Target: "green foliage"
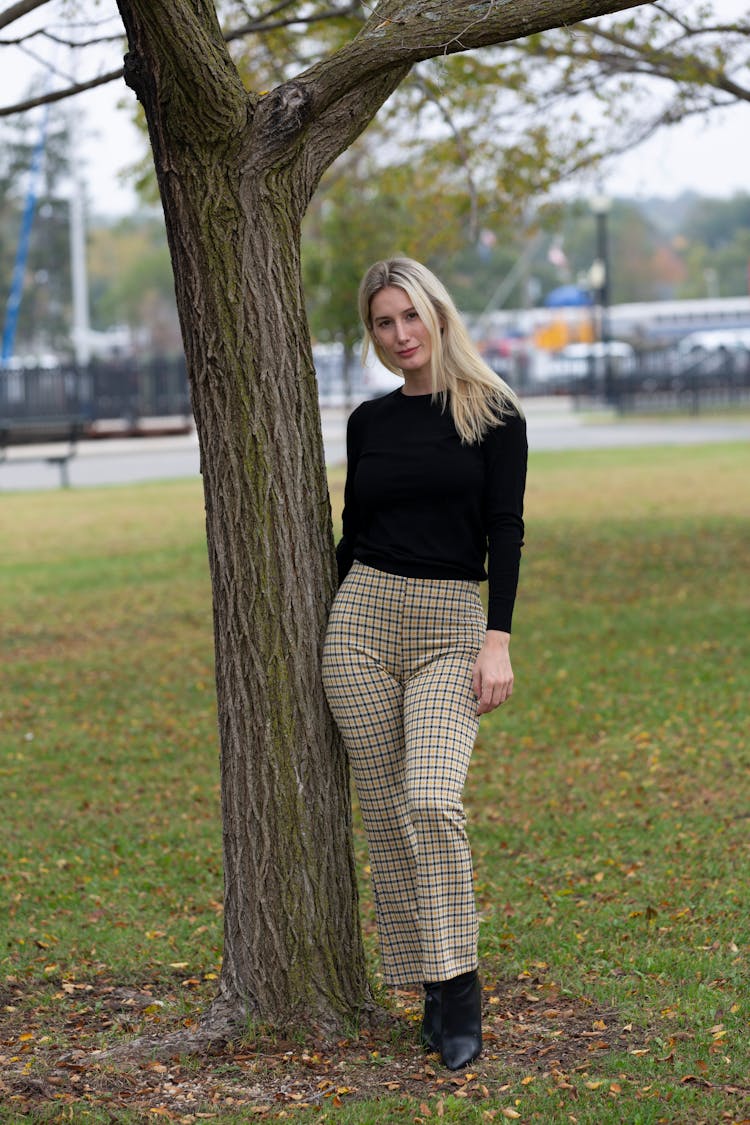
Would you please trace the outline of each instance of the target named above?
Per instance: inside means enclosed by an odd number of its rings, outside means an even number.
[[[363,269],[373,260],[398,250],[409,252],[449,274],[455,261],[460,296],[466,309],[477,312],[508,271],[525,244],[524,230],[541,225],[561,183],[595,167],[605,154],[632,145],[655,129],[744,94],[746,29],[740,22],[715,30],[711,6],[691,4],[678,14],[654,5],[481,51],[429,60],[416,66],[357,145],[325,179],[305,224],[305,283],[313,334],[321,340],[337,338],[349,349],[359,334],[352,298]],[[689,250],[656,233],[634,208],[622,205],[612,212],[612,299],[619,302],[706,294],[706,277],[717,275],[720,295],[734,295],[747,290],[745,240],[711,254],[703,253],[704,235],[688,236]],[[256,32],[232,40],[232,53],[249,90],[269,90],[348,41],[360,28],[367,12],[356,4],[337,19],[317,19],[331,10],[325,0],[305,6],[306,24],[291,22],[299,6],[285,5],[266,20],[254,7],[229,1],[218,6],[225,30],[231,34],[255,21]],[[532,271],[540,293],[588,271],[595,255],[589,220],[565,220],[565,247],[570,263],[569,276],[557,277],[544,261],[545,241]],[[497,250],[475,260],[477,239],[484,228],[495,234]],[[524,300],[517,288],[510,303]]]
[[[608,220],[608,233],[610,268],[610,298],[613,303],[656,300],[673,296],[676,276],[681,278],[682,270],[671,247],[671,241],[661,233],[639,204],[623,199],[613,201]],[[568,260],[570,277],[574,280],[586,274],[597,255],[595,218],[588,203],[582,200],[575,203],[564,211],[558,228]]]
[[[416,66],[360,143],[327,177],[306,221],[305,280],[313,332],[320,339],[338,338],[349,348],[359,334],[352,298],[361,272],[375,258],[401,250],[422,258],[449,277],[454,268],[465,309],[478,311],[524,247],[524,230],[544,223],[559,183],[594,165],[609,150],[628,145],[658,126],[745,95],[747,27],[739,22],[715,28],[710,6],[687,5],[678,15],[652,4],[615,16],[477,52],[429,60]],[[612,215],[612,300],[619,301],[747,292],[747,199],[739,195],[735,204],[710,206],[674,241],[655,232],[633,208],[616,207]],[[361,27],[367,11],[356,3],[331,20],[328,0],[305,5],[285,4],[265,15],[263,7],[227,0],[217,7],[245,85],[256,92],[272,88],[350,40]],[[39,205],[20,326],[21,340],[57,347],[68,336],[69,276],[65,204],[57,200],[55,182],[62,168],[64,131],[55,125],[50,139],[46,196]],[[124,232],[112,240],[112,270],[95,266],[92,316],[97,326],[145,321],[170,350],[179,345],[164,237],[139,242],[142,262],[118,270],[118,258],[128,259]],[[19,170],[27,165],[32,141],[24,122],[8,127],[0,161],[4,200],[0,210],[0,278],[8,286],[20,219]],[[562,279],[543,261],[545,242],[532,274],[541,293],[588,270],[594,257],[589,219],[563,221],[570,276]],[[153,204],[155,196],[150,156],[136,171],[144,199]],[[496,237],[493,253],[477,257],[475,247],[483,228]],[[601,121],[590,113],[592,101],[601,105]],[[656,76],[660,84],[640,82],[642,75]],[[523,303],[518,289],[510,301]]]
[[[730,244],[736,237],[739,230],[750,230],[750,192],[740,192],[727,199],[702,199],[695,202],[688,213],[684,228],[685,235],[688,239],[703,242],[708,250],[713,251]]]
[[[749,100],[747,49],[750,26],[746,18],[717,18],[711,4],[693,2],[679,6],[651,5],[578,25],[575,29],[562,28],[515,43],[511,50],[530,60],[542,60],[546,63],[539,94],[553,111],[569,112],[580,96],[601,106],[600,135],[595,143],[601,155],[627,147],[660,128],[737,100]]]
[[[679,296],[692,297],[709,295],[726,296],[747,293],[750,282],[750,194],[744,192],[725,200],[702,199],[695,202],[686,218],[682,246],[686,268],[686,276],[679,290]]]
[[[357,291],[362,276],[372,261],[403,253],[435,264],[464,242],[467,200],[451,181],[452,168],[440,175],[432,175],[434,169],[418,165],[392,164],[380,169],[359,149],[332,169],[325,190],[314,200],[303,227],[303,274],[307,295],[307,307],[313,336],[323,340],[339,340],[349,349],[362,337],[357,310]]]
[[[161,215],[139,215],[120,220],[112,224],[94,226],[89,233],[89,273],[92,323],[99,329],[125,324],[137,331],[146,332],[152,349],[163,354],[180,351],[181,345],[174,293],[174,283],[164,224]]]

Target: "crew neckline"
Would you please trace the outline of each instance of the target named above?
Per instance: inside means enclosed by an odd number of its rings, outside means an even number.
[[[406,399],[424,399],[432,397],[432,392],[429,392],[421,394],[406,394],[402,388],[398,388],[397,392],[401,398]]]

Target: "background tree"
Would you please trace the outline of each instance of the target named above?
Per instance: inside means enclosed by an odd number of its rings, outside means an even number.
[[[687,213],[681,234],[680,246],[683,252],[687,275],[680,289],[680,295],[685,297],[728,296],[750,292],[750,193],[739,193],[727,200],[695,200]]]
[[[182,346],[174,297],[174,283],[162,216],[143,214],[119,220],[113,224],[93,224],[89,232],[88,260],[92,325],[101,331],[113,326],[128,325],[137,350],[160,355],[180,353]]]
[[[710,3],[652,3],[642,9],[574,28],[559,28],[521,40],[510,48],[507,59],[517,64],[520,57],[548,64],[537,71],[537,102],[563,122],[577,113],[576,99],[585,105],[590,139],[606,125],[605,139],[595,142],[602,157],[640,143],[661,128],[693,116],[701,116],[750,99],[750,9],[741,19],[725,20],[717,18]],[[598,105],[600,114],[591,113]]]
[[[351,396],[351,373],[355,348],[363,335],[356,304],[359,282],[368,264],[395,251],[419,257],[437,267],[466,242],[472,205],[466,192],[456,183],[455,164],[448,163],[436,169],[433,162],[390,163],[379,167],[372,155],[373,143],[354,145],[325,178],[306,215],[302,234],[303,272],[310,328],[317,341],[338,341],[342,346],[342,375],[347,399]]]
[[[717,20],[710,5],[659,3],[640,7],[574,28],[554,29],[476,52],[421,59],[392,94],[370,150],[370,161],[380,169],[399,160],[404,144],[408,147],[410,165],[430,169],[466,196],[469,210],[454,222],[467,255],[493,290],[507,273],[499,246],[514,241],[505,229],[516,225],[521,211],[542,223],[556,184],[573,173],[595,169],[608,153],[622,151],[663,126],[697,113],[704,114],[748,98],[750,19]],[[217,9],[232,56],[247,88],[268,90],[347,42],[364,24],[367,9],[357,0],[315,0],[303,7],[293,0],[268,5],[222,0]],[[703,292],[702,274],[718,267],[703,263],[699,248],[691,247],[689,268],[670,245],[662,245],[651,263],[659,276],[654,287],[643,276],[638,287],[641,298],[666,295],[690,273],[685,292]],[[312,250],[305,282],[313,310],[322,309],[330,287],[312,261],[319,251]],[[737,292],[739,252],[722,254],[720,292]],[[629,298],[635,294],[636,261],[621,264],[614,285]],[[17,18],[19,9],[55,8],[51,0],[31,0],[0,13],[0,28]],[[28,43],[60,34],[41,25],[1,41]],[[491,255],[474,254],[481,229],[495,233],[497,244]],[[555,284],[542,259],[537,256],[534,285]],[[156,193],[149,157],[140,171],[144,189]],[[408,175],[403,180],[412,211],[419,209],[419,200]],[[98,29],[95,36],[71,32],[70,41],[100,40],[106,32]],[[316,294],[313,277],[321,276],[322,294]],[[465,298],[473,304],[470,281]],[[116,41],[116,26],[105,28]],[[106,74],[83,85],[108,79]],[[511,298],[524,303],[517,290]]]
[[[463,136],[463,153],[477,153],[477,166],[486,165],[488,151],[495,155],[510,145],[518,154],[530,153],[539,139],[561,158],[558,170],[570,170],[637,143],[663,126],[750,99],[749,55],[750,11],[741,18],[719,19],[712,4],[691,0],[687,3],[664,2],[637,6],[621,16],[590,20],[583,26],[564,26],[524,37],[478,55],[446,55],[421,60],[395,92],[388,109],[395,122],[407,123],[410,145],[418,144],[414,114],[419,114],[423,143],[431,143],[440,124],[447,138],[471,127],[470,146]],[[351,39],[362,28],[369,10],[358,0],[311,0],[303,6],[296,0],[272,3],[220,0],[216,7],[234,59],[249,89],[270,89]],[[117,45],[120,37],[116,26],[102,28],[99,8],[96,31],[88,35],[79,28],[65,36],[45,21],[3,35],[0,44],[33,47],[44,39],[76,45],[83,56],[88,43],[100,51],[103,40],[112,42],[111,68],[46,95],[40,95],[0,108],[0,116],[121,78]],[[0,13],[0,31],[41,8],[60,11],[60,17],[86,13],[85,4],[50,0],[21,0]],[[592,112],[598,104],[600,119]]]

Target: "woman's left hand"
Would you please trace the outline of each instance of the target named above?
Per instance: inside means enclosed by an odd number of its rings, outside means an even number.
[[[512,693],[514,680],[509,653],[510,634],[496,630],[488,630],[483,645],[475,662],[472,673],[472,687],[478,699],[477,714],[481,715],[490,712],[507,700]]]

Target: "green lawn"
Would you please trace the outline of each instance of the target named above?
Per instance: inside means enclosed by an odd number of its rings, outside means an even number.
[[[466,796],[482,921],[480,954],[486,997],[486,1053],[469,1075],[451,1076],[413,1046],[419,996],[381,994],[396,1019],[389,1028],[330,1045],[298,1033],[285,1040],[257,1028],[220,1056],[146,1065],[124,1074],[91,1056],[94,1049],[137,1033],[189,1024],[215,988],[221,953],[221,841],[209,591],[200,485],[194,482],[0,496],[2,662],[0,680],[0,936],[0,1121],[126,1122],[156,1120],[240,1122],[262,1117],[349,1123],[432,1121],[621,1123],[750,1121],[748,954],[750,950],[750,639],[750,448],[739,445],[532,455],[525,555],[512,644],[517,689],[509,705],[483,721]],[[367,881],[361,888],[366,940],[376,987],[379,978]],[[341,507],[342,473],[331,472],[334,511]]]

